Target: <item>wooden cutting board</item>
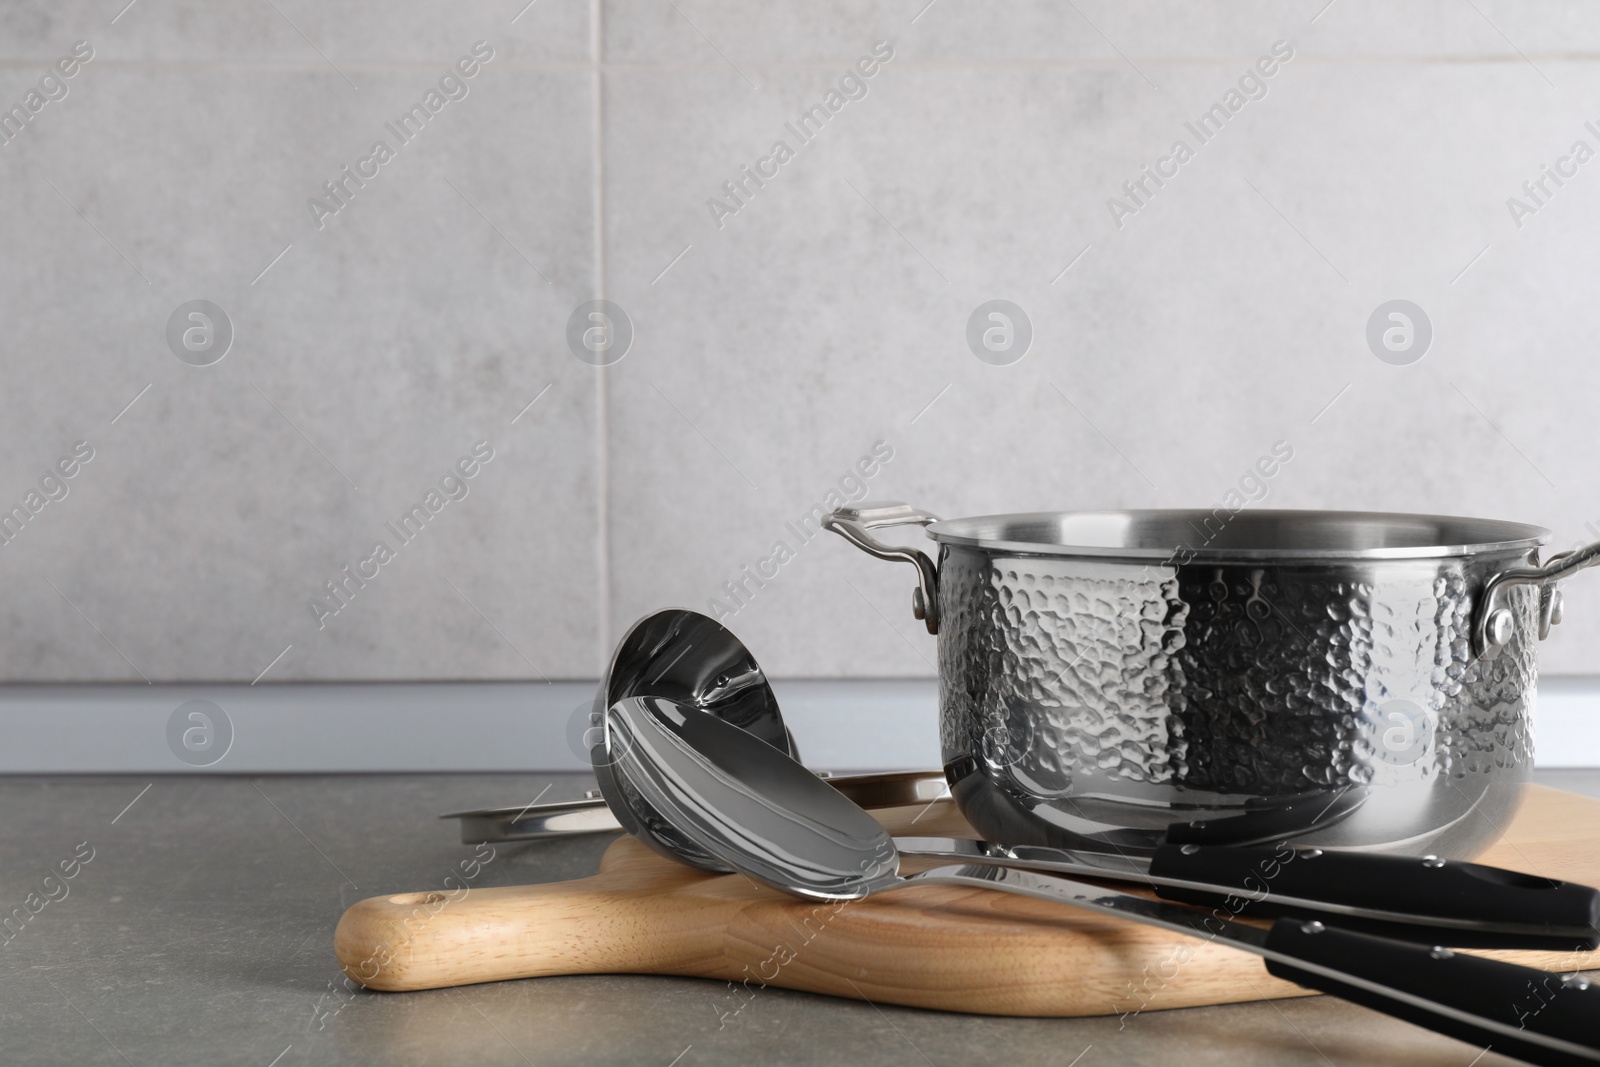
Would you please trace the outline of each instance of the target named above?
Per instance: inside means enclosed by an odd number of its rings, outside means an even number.
[[[928,1008],[1003,1015],[1060,1016],[1099,1015],[1304,995],[1309,991],[1267,975],[1259,958],[1217,944],[1001,892],[926,885],[861,901],[821,905],[798,901],[737,875],[711,875],[681,866],[624,837],[609,847],[595,876],[563,883],[375,897],[350,907],[336,929],[334,949],[347,975],[372,989],[398,991],[543,976],[603,973],[666,974],[722,979],[752,993],[766,985]],[[1504,838],[1480,862],[1600,886],[1600,800],[1533,786]],[[975,837],[948,800],[927,808],[875,812],[891,832]],[[1490,952],[1484,954],[1554,970],[1600,968],[1600,953]],[[907,857],[906,871],[940,865]]]

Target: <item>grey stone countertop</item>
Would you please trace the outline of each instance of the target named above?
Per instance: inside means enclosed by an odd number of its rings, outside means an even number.
[[[732,996],[723,982],[641,976],[547,978],[408,994],[340,993],[331,935],[343,908],[367,895],[434,888],[472,849],[459,843],[454,823],[435,819],[444,810],[530,801],[548,785],[546,800],[577,798],[591,782],[579,775],[127,777],[0,778],[0,913],[21,907],[63,860],[76,873],[0,947],[0,1062],[7,1064],[294,1067],[304,1064],[493,1065],[628,1063],[666,1067],[740,1063],[858,1063],[954,1066],[993,1062],[1088,1067],[1113,1063],[1168,1067],[1393,1064],[1469,1067],[1480,1050],[1327,997],[1146,1013],[1134,1018],[1024,1019],[969,1016],[861,1003],[767,987],[724,1027],[718,1018]],[[592,874],[609,837],[501,846],[474,884],[509,886]],[[1600,771],[1546,771],[1540,781],[1600,796]],[[1476,1067],[1509,1062],[1489,1052]]]

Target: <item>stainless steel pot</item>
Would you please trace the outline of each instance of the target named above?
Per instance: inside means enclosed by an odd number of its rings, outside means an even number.
[[[912,563],[919,572],[912,610],[938,638],[943,758],[955,800],[982,836],[1011,843],[1148,851],[1161,842],[1252,843],[1291,840],[1304,844],[1469,858],[1501,835],[1532,767],[1537,638],[1561,619],[1558,580],[1600,560],[1600,543],[1538,563],[1547,529],[1509,522],[1403,514],[1273,511],[1136,511],[997,515],[943,521],[902,503],[879,503],[834,511],[823,524],[875,557]],[[884,545],[871,531],[904,524],[920,524],[939,547],[938,566],[920,549]]]

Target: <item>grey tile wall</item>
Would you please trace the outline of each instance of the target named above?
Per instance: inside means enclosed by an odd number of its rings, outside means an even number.
[[[1569,4],[1182,3],[737,3],[709,0],[363,5],[278,0],[230,6],[139,0],[133,5],[16,3],[0,12],[0,105],[10,108],[80,39],[96,54],[0,153],[1,503],[17,502],[81,439],[95,456],[0,552],[0,677],[10,680],[252,680],[343,679],[591,677],[628,621],[663,605],[722,606],[775,675],[823,677],[931,675],[933,644],[908,612],[909,577],[803,525],[831,491],[906,499],[946,515],[1061,508],[1213,505],[1275,441],[1294,448],[1266,504],[1476,513],[1550,525],[1560,546],[1600,536],[1593,403],[1600,161],[1530,201],[1521,188],[1583,141],[1599,152],[1600,12]],[[307,205],[481,39],[495,56],[319,228]],[[1570,582],[1567,621],[1544,648],[1547,671],[1600,673],[1600,582]],[[597,371],[568,351],[568,315],[599,294],[626,309],[635,333],[626,357]],[[191,367],[168,350],[167,318],[194,298],[223,307],[236,337],[220,363]],[[1003,367],[978,360],[965,339],[973,309],[999,297],[1022,306],[1034,330],[1027,356]],[[1435,334],[1421,361],[1395,367],[1368,350],[1367,318],[1397,297],[1422,306]],[[405,545],[388,528],[483,440],[495,456]],[[1281,40],[1294,54],[1244,86],[1225,126],[1203,143],[1188,129]],[[340,605],[323,588],[382,540],[395,555]],[[1194,155],[1137,201],[1121,190],[1182,139]],[[792,128],[832,92],[835,109],[815,135]]]

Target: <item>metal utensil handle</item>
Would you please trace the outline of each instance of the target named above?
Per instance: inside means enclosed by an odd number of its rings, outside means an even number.
[[[1547,638],[1551,626],[1561,622],[1562,604],[1557,582],[1579,571],[1600,563],[1600,540],[1575,550],[1554,555],[1543,566],[1511,568],[1492,577],[1485,583],[1473,624],[1474,653],[1481,656],[1505,644],[1511,636],[1512,613],[1504,604],[1504,590],[1524,585],[1540,586],[1539,638]]]
[[[823,517],[821,526],[841,536],[868,554],[884,560],[909,562],[918,569],[918,586],[913,595],[913,615],[924,621],[930,634],[938,634],[939,617],[937,569],[930,557],[919,549],[886,545],[870,535],[869,530],[909,524],[926,525],[939,520],[937,516],[899,501],[879,501],[836,510]]]
[[[461,842],[468,844],[531,841],[620,831],[622,828],[603,799],[578,800],[511,807],[466,810],[439,815],[441,819],[459,819]]]
[[[529,841],[619,831],[623,829],[602,798],[587,799],[520,806],[462,810],[439,815],[441,819],[459,819],[462,842],[467,844]],[[943,770],[930,769],[904,772],[888,772],[836,775],[818,771],[818,776],[863,808],[876,809],[927,805],[949,794]]]

